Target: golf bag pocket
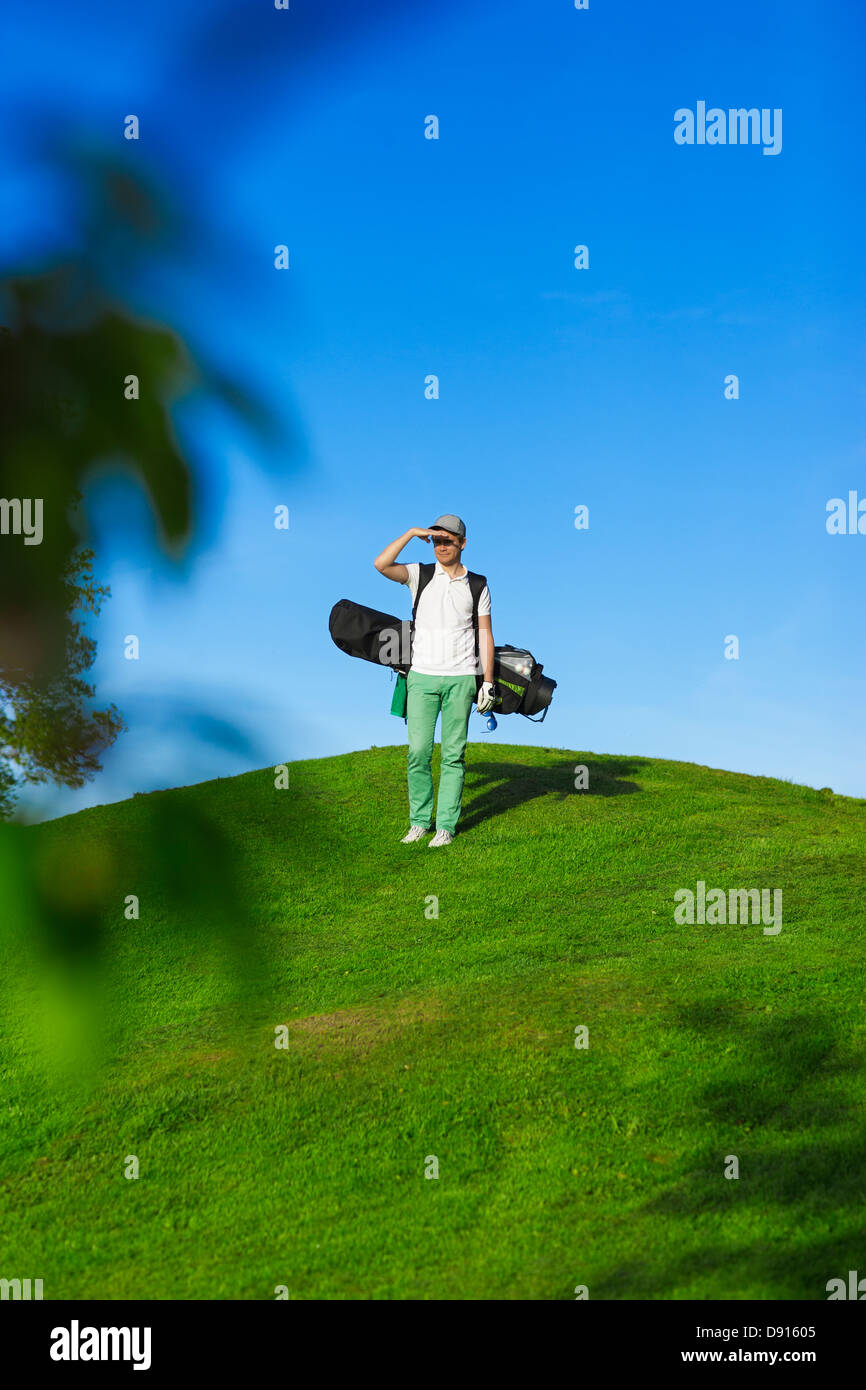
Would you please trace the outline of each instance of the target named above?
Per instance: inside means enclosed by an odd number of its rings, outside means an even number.
[[[407,715],[407,677],[402,671],[398,673],[390,710],[391,714],[405,719]]]
[[[556,682],[542,675],[543,668],[527,650],[506,646],[495,648],[495,661],[494,676],[501,702],[496,708],[497,713],[506,714],[518,712],[529,718],[541,715],[535,722],[543,721],[551,701]]]

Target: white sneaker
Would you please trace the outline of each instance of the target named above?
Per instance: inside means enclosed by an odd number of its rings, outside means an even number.
[[[443,829],[439,829],[431,841],[428,847],[440,847],[451,844],[454,837],[451,832]]]
[[[425,834],[429,833],[430,827],[425,827],[413,825],[407,835],[403,837],[401,842],[405,844],[412,843],[422,838]]]

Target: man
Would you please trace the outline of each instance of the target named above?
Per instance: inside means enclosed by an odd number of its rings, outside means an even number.
[[[477,700],[478,711],[485,713],[493,708],[494,643],[492,634],[490,593],[485,583],[478,602],[478,654],[476,658],[472,597],[467,570],[460,559],[467,540],[464,522],[455,515],[445,514],[429,527],[414,527],[387,546],[374,562],[378,571],[393,581],[408,584],[414,605],[419,586],[419,564],[396,564],[397,557],[412,537],[433,543],[436,560],[433,576],[421,593],[416,612],[411,665],[407,676],[408,774],[410,829],[402,843],[414,843],[432,829],[433,803],[432,754],[437,718],[441,712],[441,765],[435,834],[428,847],[441,847],[452,843],[461,809],[469,715],[476,697],[478,666],[484,674]]]

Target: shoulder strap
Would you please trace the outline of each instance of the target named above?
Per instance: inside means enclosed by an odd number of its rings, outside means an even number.
[[[435,570],[435,563],[419,563],[418,585],[413,605],[412,614],[412,623],[414,623],[420,598],[425,588],[432,578]]]
[[[472,598],[472,618],[474,633],[474,640],[476,663],[479,659],[479,642],[478,611],[481,594],[487,583],[486,576],[471,572],[467,572],[468,581]]]

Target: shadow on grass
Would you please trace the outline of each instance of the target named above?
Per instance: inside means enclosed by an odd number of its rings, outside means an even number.
[[[713,1249],[693,1250],[670,1264],[661,1276],[649,1261],[637,1259],[614,1270],[603,1282],[594,1282],[590,1293],[598,1299],[668,1300],[676,1289],[684,1289],[698,1280],[712,1278],[713,1292],[707,1295],[707,1303],[755,1298],[773,1303],[778,1300],[827,1301],[827,1282],[835,1277],[847,1280],[849,1267],[862,1270],[862,1261],[849,1260],[850,1253],[862,1247],[862,1222],[851,1214],[832,1236],[814,1241],[799,1250],[775,1240],[752,1240],[734,1249],[717,1244]],[[769,1320],[773,1325],[794,1320],[775,1316]],[[698,1321],[711,1325],[714,1319],[701,1317]]]
[[[644,759],[588,761],[582,764],[588,770],[588,784],[585,790],[578,791],[574,788],[576,763],[569,758],[550,766],[535,766],[519,763],[467,761],[464,808],[459,824],[461,835],[497,815],[509,813],[516,806],[539,797],[553,796],[558,802],[573,797],[601,796],[606,797],[640,792],[641,788],[636,783],[621,779],[638,772],[648,764]]]
[[[853,1084],[862,1071],[855,1057],[839,1055],[848,1039],[828,1014],[814,1013],[783,1017],[702,1003],[680,1011],[678,1022],[686,1030],[717,1043],[715,1073],[676,1106],[704,1118],[715,1136],[684,1160],[689,1169],[630,1217],[639,1247],[643,1219],[649,1244],[660,1220],[669,1228],[672,1221],[684,1229],[684,1242],[691,1222],[718,1223],[703,1248],[685,1249],[662,1268],[651,1257],[622,1261],[592,1290],[598,1298],[667,1298],[696,1279],[712,1280],[712,1298],[827,1299],[826,1282],[862,1265],[862,1207],[866,1161],[866,1136],[857,1118],[863,1103]],[[723,1177],[729,1154],[739,1160],[739,1178]],[[723,1060],[733,1045],[736,1060],[722,1073]],[[814,1229],[815,1237],[801,1239],[803,1227]],[[756,1227],[766,1229],[766,1238],[755,1238]]]

